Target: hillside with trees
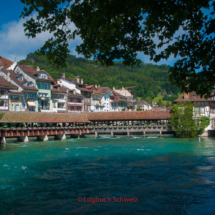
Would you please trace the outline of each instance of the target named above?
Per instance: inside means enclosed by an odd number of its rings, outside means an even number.
[[[78,58],[72,55],[69,55],[66,62],[67,66],[66,68],[55,69],[54,66],[49,64],[46,58],[47,57],[35,55],[34,53],[30,53],[25,60],[19,62],[27,65],[31,65],[35,67],[35,69],[38,65],[41,69],[45,70],[56,80],[62,76],[62,73],[65,73],[66,77],[76,79],[74,78],[78,75],[85,81],[83,82],[89,85],[94,84],[99,84],[102,86],[107,86],[112,89],[114,85],[119,89],[122,87],[137,86],[130,89],[135,97],[140,97],[149,101],[157,96],[161,92],[164,90],[169,94],[173,93],[173,94],[177,95],[179,91],[178,86],[170,86],[168,71],[171,66],[165,65],[159,65],[147,64],[143,63],[138,66],[129,67],[124,66],[121,62],[115,62],[114,66],[107,67],[99,64],[92,60],[87,60],[83,58]]]

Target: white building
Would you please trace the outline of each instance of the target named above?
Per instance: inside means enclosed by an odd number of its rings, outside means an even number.
[[[151,110],[152,110],[152,106],[147,102],[142,100],[143,101],[136,101],[135,104],[135,109],[136,111],[138,107],[141,108],[142,111]]]

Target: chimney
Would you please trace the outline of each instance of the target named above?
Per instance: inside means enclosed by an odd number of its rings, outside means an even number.
[[[97,84],[95,84],[96,89],[97,88]]]
[[[53,85],[51,85],[51,89],[53,89]]]
[[[98,88],[100,88],[100,85],[98,85]]]
[[[79,83],[79,76],[77,76],[76,79],[77,79],[77,83]]]
[[[125,90],[123,86],[122,89],[123,90]]]
[[[81,84],[83,84],[83,79],[81,79]]]
[[[10,82],[11,82],[10,73],[8,71],[7,76],[7,81]]]
[[[113,87],[113,90],[115,90],[115,87]]]
[[[62,76],[62,78],[65,78],[65,73],[63,73]]]
[[[37,66],[36,71],[39,72],[40,70],[39,66]]]

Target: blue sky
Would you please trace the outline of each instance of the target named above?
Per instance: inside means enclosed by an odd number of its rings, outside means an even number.
[[[0,56],[7,58],[14,61],[15,57],[17,61],[25,59],[28,53],[33,52],[40,48],[44,43],[51,35],[47,32],[43,33],[39,35],[33,39],[29,39],[24,35],[24,31],[23,24],[25,20],[19,18],[24,6],[19,0],[1,0],[0,24]],[[81,38],[76,36],[76,39],[71,41],[69,45],[70,50],[70,54],[76,55],[77,56],[81,56],[76,53],[75,49],[77,45],[81,43]],[[146,63],[151,63],[155,64],[154,62],[149,60],[149,56],[146,56],[142,53],[138,53],[137,57]],[[173,65],[176,60],[172,55],[168,60],[162,60],[156,64],[164,64]],[[75,29],[74,24],[71,24],[70,28]],[[178,35],[182,32],[179,28]]]

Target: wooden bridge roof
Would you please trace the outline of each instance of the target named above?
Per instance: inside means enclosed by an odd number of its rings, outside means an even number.
[[[17,112],[13,111],[14,112],[5,112],[5,114],[0,121],[0,123],[45,123],[89,123],[88,119],[86,114],[72,113],[48,113],[42,112],[44,113],[38,112],[20,112],[22,111]]]
[[[115,121],[120,120],[118,121],[129,120],[164,120],[169,118],[170,116],[170,115],[169,111],[121,111],[119,112],[96,112],[88,113],[88,115],[87,116],[89,121]]]
[[[135,120],[162,120],[167,119],[171,116],[170,115],[169,111],[132,111],[108,112],[104,112],[82,113],[53,113],[29,112],[14,111],[10,112],[5,112],[5,114],[0,121],[0,123],[89,123],[95,121],[112,121]]]

